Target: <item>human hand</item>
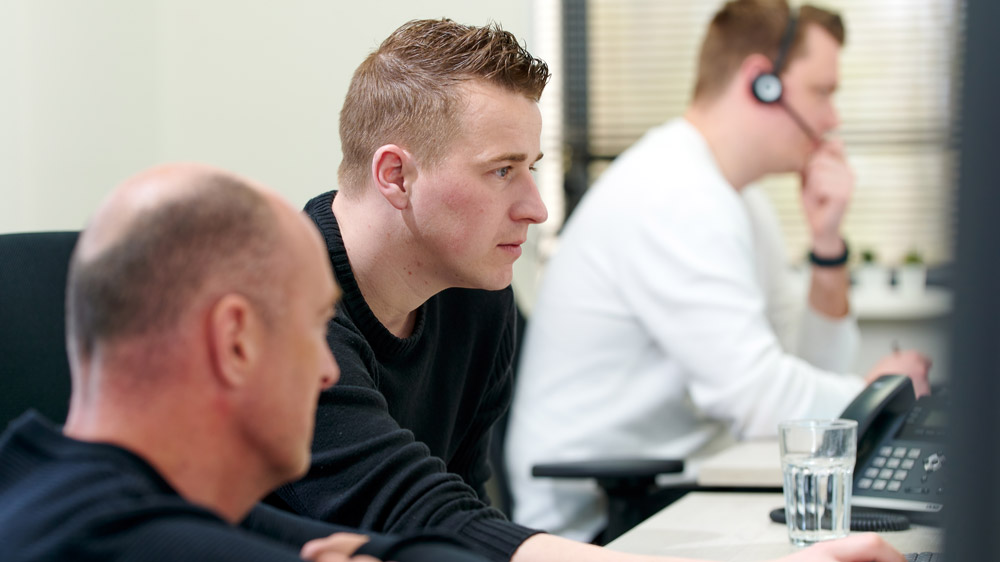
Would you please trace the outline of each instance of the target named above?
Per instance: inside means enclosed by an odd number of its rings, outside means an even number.
[[[354,552],[369,540],[368,536],[352,533],[335,533],[327,537],[311,540],[304,545],[300,552],[300,558],[312,562],[380,562],[376,558],[366,555],[351,556]]]
[[[905,557],[874,532],[851,535],[842,539],[820,542],[789,556],[782,558],[774,562],[905,562]]]
[[[802,173],[801,199],[804,212],[812,236],[813,252],[822,257],[834,257],[843,253],[843,244],[840,232],[840,227],[850,201],[855,183],[855,177],[847,162],[842,141],[836,139],[826,141],[812,154]]]
[[[930,385],[928,377],[931,362],[929,358],[914,350],[906,350],[902,351],[896,351],[880,359],[865,378],[865,383],[869,384],[879,377],[889,374],[898,374],[905,375],[911,379],[916,398],[930,394]]]

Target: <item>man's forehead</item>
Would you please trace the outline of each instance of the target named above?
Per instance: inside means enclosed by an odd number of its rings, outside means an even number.
[[[535,161],[541,157],[540,146],[541,118],[537,103],[522,94],[488,85],[470,88],[460,127],[460,138],[456,139],[453,153],[463,153],[481,163]]]
[[[839,60],[840,46],[832,36],[817,26],[810,26],[810,31],[807,40],[799,54],[789,61],[788,68],[783,74],[783,78],[790,78],[794,80],[805,80],[812,84],[835,89],[839,81]]]
[[[809,24],[804,31],[804,36],[798,54],[790,61],[790,65],[798,61],[802,61],[836,67],[842,46],[832,34],[817,24]]]

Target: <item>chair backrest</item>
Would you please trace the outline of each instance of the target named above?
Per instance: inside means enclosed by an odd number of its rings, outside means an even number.
[[[12,420],[28,409],[35,409],[54,422],[63,423],[67,414],[71,386],[64,334],[65,315],[64,299],[69,259],[78,237],[79,232],[35,232],[31,233],[0,234],[0,432]]]

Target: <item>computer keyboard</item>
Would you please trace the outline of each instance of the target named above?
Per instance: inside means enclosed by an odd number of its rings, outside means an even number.
[[[903,554],[907,562],[944,562],[944,555],[939,552],[924,552],[920,553],[911,553]]]

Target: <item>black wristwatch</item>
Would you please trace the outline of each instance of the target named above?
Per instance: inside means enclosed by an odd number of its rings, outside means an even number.
[[[808,255],[810,263],[819,267],[839,267],[845,265],[848,260],[850,254],[848,244],[842,239],[844,249],[841,255],[831,258],[825,258],[817,256],[811,249]]]

